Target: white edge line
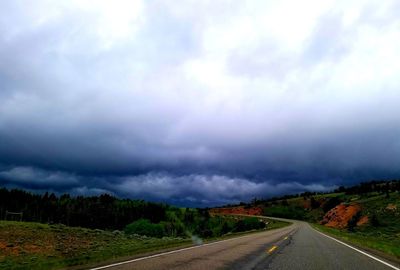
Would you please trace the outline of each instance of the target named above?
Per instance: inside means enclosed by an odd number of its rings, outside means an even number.
[[[160,253],[148,256],[120,262],[108,265],[98,267],[89,269],[90,270],[99,270],[130,263],[139,261],[153,258],[165,255],[167,255],[184,251],[212,245],[218,244],[224,242],[231,241],[235,240],[252,236],[252,233],[251,235],[247,235],[238,237],[230,238],[231,239],[222,240],[210,243],[203,244],[175,250],[170,251],[162,253]]]
[[[327,235],[319,231],[314,228],[313,228],[315,231],[322,235],[335,241],[352,249],[360,253],[377,261],[391,268],[396,270],[400,270],[400,268],[399,268],[384,261],[363,251],[356,248],[337,239],[333,237]]]

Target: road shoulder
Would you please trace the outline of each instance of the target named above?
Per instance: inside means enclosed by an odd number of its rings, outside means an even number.
[[[321,230],[321,228],[315,224],[311,223],[309,223],[310,227],[319,233],[323,235],[331,238],[336,241],[341,242],[353,249],[358,250],[367,254],[370,256],[382,261],[388,264],[393,268],[394,266],[394,269],[400,269],[400,259],[396,257],[378,250],[363,246],[348,239],[337,235],[332,234],[325,230]]]

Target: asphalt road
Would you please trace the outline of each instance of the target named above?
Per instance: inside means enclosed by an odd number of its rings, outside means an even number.
[[[394,269],[329,238],[312,229],[306,222],[295,222],[287,227],[245,236],[165,254],[144,258],[128,263],[108,267],[103,269],[117,270],[140,269],[152,270],[159,269],[185,269],[189,270],[233,269],[243,270],[250,269],[330,269],[334,270],[343,269],[383,270]]]

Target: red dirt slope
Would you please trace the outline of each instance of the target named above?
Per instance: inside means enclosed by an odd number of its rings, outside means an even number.
[[[370,221],[369,220],[368,216],[362,216],[358,221],[356,225],[359,226],[361,226],[366,224]]]
[[[258,206],[247,208],[249,207],[238,206],[240,207],[221,208],[216,208],[210,209],[210,214],[219,214],[230,215],[234,214],[251,215],[262,215],[263,213],[263,209],[260,207],[256,207]]]
[[[357,204],[346,205],[344,204],[340,204],[332,209],[326,213],[323,219],[320,223],[328,227],[340,228],[344,228],[347,227],[348,223],[352,217],[358,213],[361,209],[361,207]]]

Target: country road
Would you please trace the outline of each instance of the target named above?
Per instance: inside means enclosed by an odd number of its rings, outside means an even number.
[[[389,266],[338,242],[316,231],[305,222],[293,221],[292,225],[279,229],[252,234],[227,240],[172,252],[162,255],[151,256],[120,264],[96,268],[97,270],[104,269],[117,270],[140,269],[152,270],[159,269],[184,269],[191,270],[204,269],[208,270],[217,269],[235,269],[239,270],[254,269],[330,269],[334,270],[341,269],[385,270],[392,269],[397,269],[398,265]]]

